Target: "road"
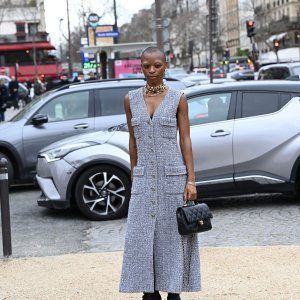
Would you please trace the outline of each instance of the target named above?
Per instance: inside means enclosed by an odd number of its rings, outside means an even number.
[[[75,209],[63,211],[46,209],[37,206],[36,201],[41,191],[29,187],[19,187],[9,192],[12,230],[12,248],[14,257],[55,255],[69,253],[116,251],[123,249],[126,226],[126,218],[112,221],[100,222],[95,222],[87,220]],[[230,199],[207,202],[212,210],[214,217],[212,221],[213,225],[213,230],[199,235],[199,242],[201,246],[221,247],[244,246],[289,245],[300,245],[300,205],[295,200],[283,198],[278,196],[274,197],[261,197]],[[0,248],[2,254],[2,242]]]

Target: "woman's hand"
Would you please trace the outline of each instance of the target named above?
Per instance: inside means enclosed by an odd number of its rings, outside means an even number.
[[[195,184],[193,184],[187,183],[184,191],[184,199],[189,200],[196,200],[197,198],[197,192]]]

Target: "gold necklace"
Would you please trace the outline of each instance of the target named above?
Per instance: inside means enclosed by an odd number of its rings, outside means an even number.
[[[157,86],[151,86],[148,84],[146,84],[145,88],[144,86],[144,91],[147,96],[153,97],[163,93],[165,90],[166,92],[167,86],[163,83]]]

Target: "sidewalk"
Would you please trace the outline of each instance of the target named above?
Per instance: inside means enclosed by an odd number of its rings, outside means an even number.
[[[141,299],[142,294],[118,294],[118,288],[123,252],[106,252],[102,253],[69,254],[60,256],[32,258],[0,259],[0,300],[39,299],[59,300],[63,299],[82,300],[118,300]],[[201,248],[201,256],[202,292],[196,293],[182,293],[182,300],[188,300],[209,299],[213,300],[224,299],[229,300],[242,299],[253,300],[257,299],[280,300],[295,300],[300,299],[300,246],[275,246],[271,247],[209,248]],[[162,293],[164,300],[166,299],[166,293]]]

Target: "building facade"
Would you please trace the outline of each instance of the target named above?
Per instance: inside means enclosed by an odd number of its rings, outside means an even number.
[[[57,76],[60,71],[60,66],[57,62],[55,57],[49,53],[49,50],[54,50],[55,48],[50,42],[46,30],[45,17],[44,0],[4,0],[0,2],[0,59],[1,73],[8,75],[16,75],[19,81],[25,81],[29,80],[33,81],[36,76],[41,75],[52,78]]]
[[[255,38],[259,48],[260,53],[266,53],[273,50],[273,45],[272,43],[274,39],[279,39],[281,43],[281,48],[300,47],[300,0],[254,0],[254,8],[257,34]]]

